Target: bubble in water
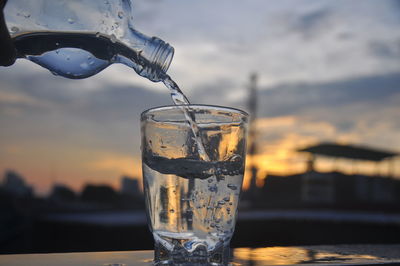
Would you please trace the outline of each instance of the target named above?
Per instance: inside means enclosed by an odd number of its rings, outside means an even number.
[[[121,20],[124,16],[124,15],[123,11],[120,11],[118,12],[118,16]]]
[[[233,184],[227,184],[227,187],[231,189],[232,190],[237,190],[237,186]]]
[[[54,44],[57,46],[59,46],[59,43],[57,42]]]
[[[11,28],[11,33],[17,33],[19,30],[19,28],[14,26]]]
[[[236,154],[232,156],[232,158],[231,156],[229,160],[234,162],[238,162],[242,160],[242,157],[239,155]]]
[[[75,21],[75,20],[71,18],[67,18],[69,19],[67,20],[69,24],[73,24]]]

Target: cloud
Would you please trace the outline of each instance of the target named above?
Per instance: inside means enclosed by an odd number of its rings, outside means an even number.
[[[260,112],[261,116],[270,116],[290,114],[298,112],[304,109],[314,109],[320,107],[337,107],[354,103],[377,104],[384,104],[393,97],[400,94],[399,86],[400,82],[400,73],[390,73],[392,74],[369,76],[343,80],[339,80],[331,82],[315,83],[303,83],[282,85],[265,90],[259,90],[259,98]]]
[[[293,30],[302,34],[304,38],[309,38],[318,37],[321,33],[325,33],[327,30],[331,28],[332,24],[330,20],[332,14],[330,10],[326,8],[321,9],[310,11],[304,14],[299,15],[293,22],[291,30]]]

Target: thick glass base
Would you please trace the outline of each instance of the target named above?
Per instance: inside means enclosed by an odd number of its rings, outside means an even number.
[[[181,246],[179,245],[172,251],[167,249],[160,243],[155,242],[155,246],[154,261],[154,265],[177,265],[181,266],[198,265],[210,265],[217,266],[228,265],[230,261],[230,250],[229,246],[221,246],[212,251],[207,251],[206,246],[200,246],[196,248],[193,252],[189,252]]]

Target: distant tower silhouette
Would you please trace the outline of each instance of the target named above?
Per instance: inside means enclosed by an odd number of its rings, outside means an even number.
[[[257,74],[253,72],[250,76],[249,95],[247,108],[249,112],[250,116],[249,129],[249,145],[248,154],[252,160],[251,160],[250,164],[251,168],[251,172],[250,191],[254,193],[257,189],[256,183],[257,181],[257,169],[254,163],[254,156],[257,152],[256,135],[256,130],[255,123],[257,107]]]

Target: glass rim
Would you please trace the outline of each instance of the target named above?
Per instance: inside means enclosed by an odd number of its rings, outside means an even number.
[[[187,105],[166,105],[154,107],[149,108],[143,111],[140,116],[141,120],[143,120],[145,116],[149,113],[153,111],[159,111],[176,109],[184,106],[193,107],[203,107],[204,109],[211,108],[209,109],[214,108],[218,110],[236,113],[242,115],[247,118],[250,116],[248,113],[240,109],[232,107],[221,106],[217,105],[199,104],[191,104]]]

